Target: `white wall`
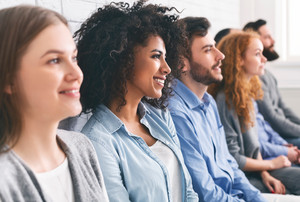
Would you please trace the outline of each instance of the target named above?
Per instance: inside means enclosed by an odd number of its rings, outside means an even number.
[[[173,0],[149,0],[148,3],[155,3],[164,5],[169,6],[175,6],[178,10],[182,11],[181,17],[190,16],[198,16],[207,17],[210,21],[212,25],[211,34],[214,36],[217,31],[226,27],[230,27],[237,28],[240,26],[239,11],[240,7],[239,0]],[[78,29],[79,24],[91,14],[98,7],[111,2],[113,0],[0,0],[0,9],[5,7],[17,5],[22,3],[43,6],[57,11],[62,14],[67,18],[70,23],[72,31]],[[131,3],[135,1],[132,0],[123,0],[123,1]],[[117,2],[122,0],[116,0]]]
[[[284,96],[287,103],[292,106],[299,115],[300,113],[300,105],[294,103],[300,103],[300,96],[293,96],[292,94],[300,95],[300,81],[299,77],[300,73],[300,63],[294,62],[284,61],[285,56],[284,52],[286,48],[285,43],[285,36],[283,27],[285,26],[285,15],[283,7],[285,6],[285,0],[149,0],[148,3],[155,3],[170,6],[175,6],[178,10],[182,11],[180,17],[191,16],[198,16],[207,17],[212,25],[210,32],[213,36],[221,29],[230,27],[233,28],[241,28],[249,21],[257,20],[259,18],[267,19],[268,26],[271,30],[277,42],[276,47],[281,56],[280,60],[269,64],[269,70],[273,72],[278,79],[278,84],[285,96]],[[0,9],[6,7],[12,6],[25,3],[26,4],[38,5],[55,10],[64,15],[68,20],[73,32],[77,30],[82,21],[92,14],[96,9],[98,7],[111,2],[113,0],[0,0]],[[134,2],[133,0],[122,0],[131,3]]]
[[[266,67],[274,74],[278,81],[278,85],[285,101],[299,116],[300,114],[300,81],[299,77],[300,73],[300,58],[299,56],[298,61],[294,60],[290,61],[287,52],[287,45],[288,41],[287,34],[287,0],[240,0],[240,27],[243,27],[246,23],[250,21],[254,21],[260,18],[265,19],[268,27],[271,31],[275,40],[275,50],[279,53],[280,57],[279,59],[273,62],[268,62]],[[298,27],[298,24],[293,25]]]

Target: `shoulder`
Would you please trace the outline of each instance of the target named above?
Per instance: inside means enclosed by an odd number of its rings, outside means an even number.
[[[224,92],[225,91],[221,90],[217,93],[216,97],[216,101],[217,103],[222,102],[224,102],[226,97]]]
[[[0,195],[3,196],[11,196],[11,194],[15,195],[15,197],[17,197],[17,193],[21,193],[25,187],[23,189],[22,186],[26,185],[27,187],[26,189],[30,187],[32,187],[28,185],[33,183],[30,182],[30,176],[28,175],[28,171],[18,159],[11,151],[7,151],[9,152],[3,153],[0,156],[0,171],[1,169],[0,176]]]
[[[269,70],[265,69],[265,73],[261,76],[260,77],[261,81],[266,85],[270,82],[277,82],[276,78],[275,77]]]
[[[88,138],[84,135],[81,133],[72,131],[60,130],[60,128],[57,132],[58,138],[60,139],[60,143],[66,153],[70,156],[81,158],[85,157],[88,158],[94,158],[95,156],[95,152],[92,144]]]
[[[149,116],[152,118],[156,118],[161,120],[164,121],[168,121],[170,118],[170,113],[168,109],[163,109],[157,108],[145,102],[142,102],[143,105],[146,110],[147,111],[149,112]]]
[[[76,147],[80,145],[82,146],[86,145],[90,145],[90,143],[87,137],[81,133],[80,132],[70,131],[59,129],[58,128],[57,133],[58,137],[66,144],[69,146],[74,147]]]

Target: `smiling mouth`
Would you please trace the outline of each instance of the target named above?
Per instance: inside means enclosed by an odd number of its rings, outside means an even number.
[[[153,79],[162,85],[164,85],[165,81],[166,80],[155,78],[157,79]]]
[[[68,90],[66,91],[61,91],[60,94],[73,93],[78,93],[80,91],[78,90]]]

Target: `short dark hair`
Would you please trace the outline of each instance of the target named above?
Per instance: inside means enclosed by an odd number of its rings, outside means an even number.
[[[182,57],[187,57],[185,58],[190,59],[191,57],[191,45],[195,36],[199,36],[203,37],[206,36],[211,25],[207,18],[203,17],[186,17],[179,20],[179,23],[182,23],[185,29],[186,34],[188,39],[188,46],[186,46],[185,50],[185,54],[182,54]],[[179,79],[181,77],[182,71],[182,66],[172,70],[172,75],[177,78]]]
[[[131,7],[128,3],[121,2],[117,3],[114,2],[98,9],[93,15],[84,22],[79,30],[75,32],[75,36],[78,46],[78,64],[83,71],[84,77],[83,83],[81,89],[81,101],[83,108],[83,112],[87,113],[94,110],[98,105],[103,104],[107,106],[110,104],[111,100],[117,98],[119,102],[119,109],[126,104],[125,96],[127,92],[126,81],[133,77],[134,61],[134,48],[138,45],[146,46],[150,36],[159,36],[163,39],[166,49],[166,60],[170,67],[177,67],[184,64],[180,58],[181,53],[185,50],[186,40],[183,27],[176,23],[179,16],[174,14],[166,14],[171,11],[179,12],[173,7],[172,8],[152,4],[144,5],[145,1],[142,0],[134,3]],[[142,99],[156,107],[165,108],[165,102],[171,92],[169,84],[172,76],[168,75],[163,89],[161,98],[157,99],[150,99],[145,97]]]
[[[189,40],[191,40],[192,39],[194,35],[202,36],[206,36],[209,28],[211,27],[210,23],[207,18],[203,17],[186,17],[180,20],[181,21],[185,24],[185,30],[187,34]]]
[[[229,34],[231,30],[230,28],[226,28],[221,30],[215,35],[214,39],[216,43],[217,45],[221,39],[225,36]]]
[[[40,32],[50,25],[61,22],[67,25],[67,22],[65,18],[56,12],[44,8],[33,6],[17,6],[0,10],[0,153],[5,145],[9,142],[13,145],[17,142],[22,128],[22,119],[21,110],[19,106],[21,100],[18,86],[14,83],[16,80],[16,75],[19,69],[21,59],[30,44]],[[7,86],[12,86],[13,91],[12,94],[7,93],[6,90]]]
[[[244,26],[243,31],[253,31],[258,32],[258,29],[262,26],[267,24],[267,22],[266,21],[262,19],[258,19],[257,21],[253,22],[249,22]]]

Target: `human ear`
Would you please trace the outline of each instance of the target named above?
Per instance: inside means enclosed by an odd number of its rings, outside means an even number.
[[[12,93],[12,84],[8,84],[10,85],[6,85],[4,89],[4,92],[11,95]]]
[[[184,56],[183,61],[184,66],[182,68],[182,72],[185,73],[190,69],[190,64],[187,58],[186,59]]]

